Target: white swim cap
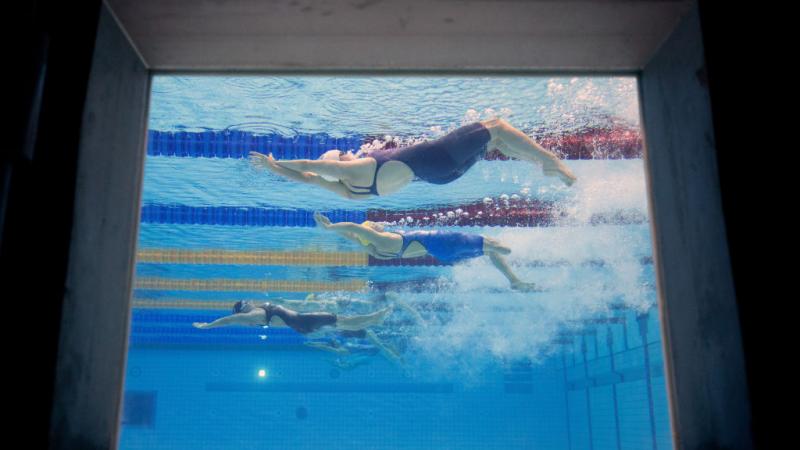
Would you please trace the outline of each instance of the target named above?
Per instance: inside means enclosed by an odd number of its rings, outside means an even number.
[[[319,158],[321,160],[334,160],[339,161],[340,157],[341,151],[337,150],[329,150],[321,155]],[[338,182],[340,179],[327,175],[319,174],[322,178],[328,181],[333,182]]]

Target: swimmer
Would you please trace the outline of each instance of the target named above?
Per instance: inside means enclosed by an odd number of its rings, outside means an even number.
[[[309,334],[317,331],[324,327],[331,327],[339,331],[357,332],[371,326],[380,325],[391,311],[391,306],[369,314],[363,315],[345,316],[327,312],[318,312],[302,313],[277,305],[268,302],[257,306],[248,301],[237,301],[233,307],[233,314],[218,319],[210,323],[194,322],[193,327],[201,329],[207,329],[233,325],[250,326],[260,326],[289,327],[302,334]]]
[[[511,270],[503,255],[507,255],[512,251],[497,240],[477,234],[446,231],[385,231],[382,225],[369,221],[359,224],[348,222],[331,223],[329,219],[318,212],[314,212],[314,219],[317,225],[327,230],[333,231],[342,236],[363,246],[371,256],[381,259],[411,258],[429,255],[444,263],[454,264],[469,259],[485,255],[489,256],[493,264],[508,280],[512,289],[527,292],[541,291],[535,284],[521,281]]]
[[[404,363],[402,356],[397,351],[381,341],[381,340],[373,331],[366,329],[355,331],[346,331],[337,333],[339,338],[351,338],[366,339],[373,344],[376,349],[385,357],[391,361],[401,364]],[[328,341],[330,342],[317,342],[313,341],[304,343],[306,346],[342,355],[348,355],[352,353],[351,347],[343,344],[340,340],[335,338]]]
[[[278,297],[274,298],[270,298],[270,302],[282,306],[301,312],[310,312],[322,310],[337,312],[351,306],[360,305],[374,305],[380,302],[384,296],[383,294],[376,294],[366,299],[359,299],[348,296],[334,295],[326,295],[321,297],[314,293],[310,293],[302,300],[291,300]]]
[[[398,149],[386,149],[376,150],[361,158],[335,149],[325,153],[322,160],[275,160],[272,156],[250,151],[251,162],[256,166],[266,168],[285,178],[318,186],[350,199],[362,200],[375,196],[385,196],[398,191],[416,178],[434,184],[446,184],[459,178],[481,158],[488,149],[497,149],[506,156],[535,163],[541,166],[545,175],[558,177],[567,185],[574,184],[576,178],[567,166],[554,154],[502,119],[492,119],[466,125],[438,139]]]

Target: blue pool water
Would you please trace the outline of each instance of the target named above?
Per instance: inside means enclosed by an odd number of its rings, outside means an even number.
[[[671,441],[644,169],[641,155],[619,159],[566,159],[580,181],[568,188],[528,163],[512,160],[482,160],[461,178],[443,187],[417,182],[394,195],[357,203],[253,169],[244,158],[151,153],[146,159],[138,253],[120,449],[519,449],[671,449]],[[154,78],[149,127],[174,141],[174,149],[212,133],[292,138],[301,153],[303,138],[359,138],[366,149],[394,139],[404,144],[431,138],[476,120],[500,116],[533,137],[594,135],[588,145],[623,128],[638,133],[638,106],[634,78],[472,77],[158,77]],[[383,266],[361,255],[359,246],[309,225],[309,213],[318,210],[347,217],[372,218],[403,212],[391,227],[425,226],[491,235],[513,249],[508,261],[521,278],[546,288],[540,293],[515,293],[485,257],[457,265]],[[243,299],[262,301],[288,300],[293,307],[357,315],[395,306],[384,324],[372,330],[401,360],[394,359],[365,339],[341,339],[341,354],[310,347],[329,338],[303,336],[284,328],[232,327],[198,331],[192,322],[209,322],[229,312],[234,301]],[[525,219],[538,211],[550,218],[543,223]]]

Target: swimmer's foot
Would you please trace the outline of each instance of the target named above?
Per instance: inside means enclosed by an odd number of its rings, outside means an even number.
[[[558,176],[567,186],[571,186],[578,179],[567,166],[561,161],[557,159],[551,160],[544,163],[543,168],[544,174],[548,176]]]
[[[544,290],[536,285],[535,283],[531,283],[519,281],[511,283],[511,289],[521,292],[543,292]]]

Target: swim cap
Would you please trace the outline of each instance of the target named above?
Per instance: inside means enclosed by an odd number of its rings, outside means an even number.
[[[234,314],[241,313],[246,313],[253,309],[251,302],[245,300],[243,301],[238,301],[234,304],[233,308],[233,312]]]
[[[340,161],[341,150],[329,150],[321,155],[319,159],[322,160],[331,160]],[[340,180],[332,176],[327,175],[319,174],[322,178],[328,181],[333,182],[337,182]]]

